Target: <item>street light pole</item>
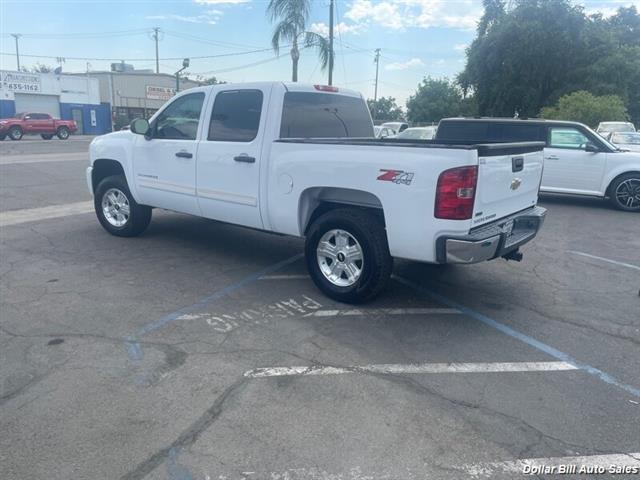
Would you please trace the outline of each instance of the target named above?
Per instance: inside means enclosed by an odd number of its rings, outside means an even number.
[[[183,61],[183,65],[181,69],[180,69],[175,73],[176,79],[176,93],[179,92],[180,85],[179,83],[180,77],[180,73],[184,70],[189,67],[190,62],[189,58],[185,58]]]
[[[10,34],[15,38],[16,58],[17,66],[17,70],[20,71],[20,65],[19,50],[19,46],[18,39],[23,35],[19,34]]]
[[[333,47],[334,35],[334,0],[330,0],[330,8],[329,31],[329,64],[328,81],[328,85],[332,85],[333,74],[334,58],[334,51]]]

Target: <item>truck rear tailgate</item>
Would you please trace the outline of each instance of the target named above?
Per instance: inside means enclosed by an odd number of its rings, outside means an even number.
[[[528,142],[526,143],[478,145],[479,164],[478,169],[478,177],[472,222],[472,228],[491,222],[536,205],[543,169],[543,154],[544,142]]]

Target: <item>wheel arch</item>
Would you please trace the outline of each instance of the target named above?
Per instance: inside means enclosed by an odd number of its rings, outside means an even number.
[[[630,170],[621,172],[616,175],[612,178],[611,179],[608,184],[605,191],[605,197],[611,198],[611,189],[614,183],[621,177],[625,175],[632,174],[636,174],[640,176],[640,170],[632,169]]]
[[[92,184],[94,193],[99,183],[105,178],[112,175],[121,175],[127,178],[123,167],[121,163],[115,160],[109,159],[98,159],[93,162],[93,168],[91,172],[92,178]]]
[[[311,224],[321,215],[329,211],[339,208],[350,207],[363,208],[373,211],[381,220],[385,225],[384,215],[384,211],[382,203],[378,197],[372,193],[361,190],[335,187],[310,187],[302,192],[299,199],[298,212],[298,218],[299,230],[305,237]]]

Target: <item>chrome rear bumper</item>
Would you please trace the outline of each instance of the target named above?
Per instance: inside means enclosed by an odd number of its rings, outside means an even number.
[[[539,207],[534,207],[472,230],[468,235],[459,237],[440,237],[437,242],[437,258],[439,263],[458,263],[467,264],[476,263],[507,255],[533,239],[543,225],[546,214],[546,209]]]

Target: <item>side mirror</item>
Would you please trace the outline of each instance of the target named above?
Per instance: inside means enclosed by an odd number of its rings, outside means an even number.
[[[136,134],[142,135],[146,136],[149,132],[150,127],[149,123],[146,119],[142,118],[136,118],[131,122],[130,127],[130,131]]]
[[[591,142],[587,142],[585,146],[585,151],[588,152],[592,153],[596,153],[600,152],[600,150],[595,144]]]

